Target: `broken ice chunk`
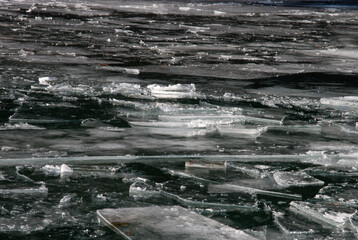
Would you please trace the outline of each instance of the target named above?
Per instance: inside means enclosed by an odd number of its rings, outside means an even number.
[[[48,190],[46,186],[44,185],[39,186],[41,187],[35,187],[21,188],[3,189],[5,188],[0,189],[0,194],[5,195],[34,195],[39,196],[37,195],[43,196],[47,196],[48,192]]]
[[[197,93],[196,92],[196,88],[194,84],[180,84],[164,86],[156,84],[152,84],[147,86],[151,93],[151,95],[159,99],[173,99],[190,98],[194,98],[194,99],[199,97],[201,96]]]
[[[293,133],[298,133],[317,134],[321,134],[321,131],[322,129],[320,125],[282,125],[278,126],[269,126],[268,129],[269,131],[273,130],[274,131],[281,131]]]
[[[341,184],[330,184],[322,188],[319,192],[315,197],[315,199],[321,200],[334,203],[338,203],[342,205],[350,206],[351,207],[358,208],[358,188],[356,184],[350,184],[345,183]]]
[[[258,137],[263,133],[267,131],[267,127],[250,128],[241,126],[233,125],[231,126],[218,126],[216,127],[221,135],[225,136],[243,138],[256,138]]]
[[[226,211],[230,211],[247,212],[260,211],[257,207],[253,205],[242,205],[230,204],[220,203],[201,201],[196,201],[187,199],[175,194],[164,191],[159,189],[148,183],[142,182],[135,182],[130,186],[129,193],[130,196],[136,199],[144,198],[145,199],[153,197],[162,197],[176,201],[179,204],[183,206],[198,208],[209,208],[215,210]]]
[[[354,208],[342,205],[338,203],[326,202],[318,202],[314,203],[306,202],[290,202],[290,211],[303,216],[308,219],[312,221],[316,222],[320,224],[325,228],[334,229],[339,228],[341,229],[347,227],[349,219],[358,211]]]
[[[130,185],[129,192],[129,196],[130,196],[136,199],[141,198],[146,198],[157,197],[161,195],[160,191],[152,186],[144,182],[134,182],[134,183]]]
[[[323,186],[324,182],[313,177],[309,175],[303,171],[295,172],[284,172],[278,171],[273,174],[274,179],[278,185],[287,188],[294,187]]]
[[[60,176],[61,178],[65,178],[71,175],[72,175],[73,171],[74,170],[67,165],[66,164],[62,164],[60,168]]]
[[[226,169],[226,165],[225,162],[208,161],[204,160],[194,160],[192,159],[185,162],[185,167],[188,168],[192,167],[195,168],[201,168],[218,169]]]
[[[348,110],[357,111],[358,109],[358,97],[356,96],[345,96],[343,97],[338,97],[326,98],[322,98],[320,99],[320,103],[324,106],[340,110]]]
[[[291,194],[264,190],[248,187],[231,184],[209,184],[208,187],[208,192],[211,193],[228,193],[239,192],[243,192],[270,197],[280,198],[284,199],[293,200],[301,200],[302,196],[298,194]]]
[[[324,230],[321,226],[321,225],[314,222],[308,220],[298,215],[289,212],[285,213],[273,212],[274,217],[274,221],[275,223],[284,234],[289,236],[296,237],[304,235],[305,237],[303,238],[307,238],[307,235],[313,236],[320,233]]]
[[[353,230],[357,235],[358,233],[358,212],[356,213],[351,217],[349,219],[349,228]]]
[[[64,164],[62,164],[60,169],[60,173],[63,174],[68,174],[73,172],[73,171],[68,165]]]
[[[55,77],[41,77],[37,80],[39,80],[39,84],[42,85],[50,85],[50,84],[49,82],[57,80]]]
[[[188,240],[201,239],[233,239],[238,240],[243,239],[247,240],[256,239],[240,230],[237,230],[210,219],[188,210],[178,206],[166,207],[155,206],[151,207],[130,208],[108,209],[97,210],[97,214],[101,223],[109,227],[117,233],[127,239],[135,240],[138,239],[144,240],[149,239],[172,239],[175,235],[175,239],[184,239]]]
[[[42,167],[41,170],[42,170],[46,173],[44,174],[55,175],[60,175],[60,170],[61,170],[60,166],[48,165],[46,165]]]
[[[267,173],[266,173],[259,168],[258,167],[247,164],[235,164],[231,162],[226,162],[226,166],[231,169],[232,169],[237,172],[240,172],[248,176],[255,178],[263,178],[267,176]]]

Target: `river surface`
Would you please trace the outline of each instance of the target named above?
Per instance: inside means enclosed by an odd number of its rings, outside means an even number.
[[[358,10],[354,1],[150,1],[92,0],[62,1],[0,0],[0,239],[113,239],[120,236],[98,223],[96,210],[107,208],[179,205],[261,239],[356,239],[358,235],[358,170]],[[149,188],[162,193],[160,197],[142,196]],[[134,188],[141,189],[142,194],[136,195]],[[248,207],[244,212],[234,207]]]

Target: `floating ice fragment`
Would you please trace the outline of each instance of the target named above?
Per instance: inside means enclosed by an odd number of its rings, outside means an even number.
[[[37,80],[39,80],[39,84],[44,85],[50,85],[50,84],[49,82],[58,80],[54,77],[42,77]]]
[[[181,84],[171,85],[165,86],[156,84],[152,84],[147,86],[147,88],[151,93],[151,95],[157,98],[162,99],[171,99],[192,98],[196,98],[200,96],[197,92],[196,94],[196,88],[194,84]]]
[[[60,168],[60,171],[61,175],[64,174],[69,174],[73,173],[73,169],[68,166],[69,165],[63,164],[62,164]]]
[[[320,99],[320,103],[325,106],[331,107],[340,110],[347,110],[358,111],[358,96],[347,96],[343,97],[338,97],[326,98],[322,98]]]
[[[256,138],[260,136],[263,133],[267,131],[267,127],[251,128],[246,127],[242,126],[238,126],[232,125],[234,126],[218,126],[216,127],[221,135],[225,136],[241,138]]]
[[[312,235],[320,233],[323,229],[320,225],[312,221],[310,221],[298,215],[290,213],[290,212],[283,214],[285,213],[274,212],[274,221],[275,223],[285,235],[294,236],[305,236],[306,239],[307,235]]]
[[[9,146],[2,146],[0,149],[0,151],[6,152],[10,151],[14,151],[18,149],[17,148]]]
[[[348,220],[358,211],[354,208],[345,206],[338,203],[326,202],[318,202],[314,203],[306,202],[290,202],[290,210],[295,213],[303,216],[310,220],[311,220],[320,224],[324,227],[333,229],[338,228],[343,228],[347,227]]]
[[[139,198],[149,198],[153,197],[160,196],[161,192],[152,186],[143,182],[135,182],[130,186],[129,191],[129,196],[130,196],[136,199]]]
[[[291,187],[303,187],[312,186],[310,187],[319,186],[323,186],[324,182],[313,177],[309,175],[303,171],[298,171],[300,172],[275,172],[273,175],[274,180],[276,181],[279,186],[290,188]]]
[[[140,73],[139,69],[129,69],[125,68],[124,71],[125,73],[135,75],[139,75]]]
[[[46,165],[41,168],[46,174],[59,175],[60,175],[61,169],[61,167],[59,166],[50,165]]]
[[[135,240],[140,239],[140,240],[165,239],[170,239],[174,236],[178,239],[185,239],[189,240],[200,239],[223,239],[248,240],[257,239],[239,230],[237,230],[210,219],[190,211],[178,206],[166,207],[155,206],[153,207],[127,208],[111,209],[106,209],[98,210],[97,213],[101,223],[109,227],[118,234],[127,239]]]
[[[45,128],[40,127],[26,123],[21,122],[21,121],[25,121],[27,120],[22,120],[18,122],[20,123],[13,124],[9,124],[7,123],[2,126],[0,126],[0,131],[3,130],[3,131],[10,130],[44,130]],[[16,119],[13,119],[11,116],[9,120],[11,122],[16,122]]]
[[[202,168],[219,169],[226,169],[226,163],[224,162],[206,161],[204,160],[189,160],[185,162],[185,167],[188,168],[192,167],[197,168]]]
[[[211,193],[226,193],[241,192],[253,194],[258,194],[263,196],[279,198],[291,200],[301,200],[302,196],[298,194],[290,194],[278,192],[264,190],[243,186],[241,186],[233,184],[209,184],[208,187],[208,192]]]
[[[39,187],[20,188],[14,189],[0,189],[0,194],[7,195],[34,195],[39,196],[37,195],[43,196],[47,196],[48,192],[48,188],[44,185],[42,185]]]
[[[269,125],[268,130],[280,131],[296,133],[300,133],[315,134],[321,134],[322,129],[320,125],[281,125],[279,126],[270,126]]]
[[[60,199],[59,204],[61,205],[65,205],[69,203],[73,197],[73,195],[66,195]]]
[[[134,198],[143,198],[162,197],[176,201],[179,204],[183,206],[198,208],[207,208],[216,209],[222,211],[232,211],[247,212],[258,211],[258,208],[254,206],[246,206],[230,204],[210,202],[199,201],[195,201],[184,198],[178,195],[161,190],[147,183],[141,182],[134,182],[130,187],[129,191],[129,195]]]

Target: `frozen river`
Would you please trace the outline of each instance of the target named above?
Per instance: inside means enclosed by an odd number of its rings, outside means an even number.
[[[356,239],[358,235],[358,53],[358,11],[354,1],[148,1],[93,0],[63,1],[0,0],[0,239],[113,239],[117,234],[98,223],[96,211],[105,208],[125,208],[178,205],[260,239]]]

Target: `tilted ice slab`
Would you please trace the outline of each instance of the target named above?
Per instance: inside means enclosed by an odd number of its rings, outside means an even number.
[[[128,208],[110,209],[104,209],[96,211],[101,223],[107,226],[126,239],[130,240],[134,240],[138,239],[142,240],[163,239],[185,239],[189,240],[200,239],[215,239],[220,240],[229,239],[238,240],[243,239],[247,240],[256,239],[240,230],[235,229],[178,206],[170,206],[166,207],[154,206],[149,207]]]
[[[339,184],[330,184],[320,189],[319,193],[315,196],[315,199],[334,203],[339,203],[340,205],[344,205],[356,208],[358,208],[358,189],[356,185],[357,184],[349,184],[345,183]]]
[[[306,202],[290,202],[290,211],[303,216],[310,220],[318,223],[322,225],[323,227],[332,229],[341,228],[349,228],[349,219],[353,217],[358,211],[354,208],[339,204],[340,203],[324,202],[318,202],[314,203]]]
[[[317,223],[309,220],[303,217],[290,212],[283,213],[279,212],[274,212],[273,214],[274,218],[274,222],[278,227],[285,235],[290,236],[289,240],[295,236],[298,239],[306,239],[308,234],[311,238],[313,234],[318,234],[323,230],[320,224]]]
[[[273,174],[273,177],[276,182],[279,186],[286,187],[303,187],[312,186],[310,187],[319,186],[323,186],[324,182],[313,177],[309,175],[305,172],[304,171],[294,172],[284,172],[278,171]]]

